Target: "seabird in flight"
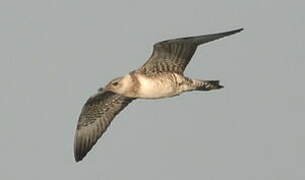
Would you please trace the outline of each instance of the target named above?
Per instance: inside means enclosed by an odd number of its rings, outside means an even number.
[[[116,78],[109,82],[104,88],[100,88],[96,94],[88,99],[82,109],[77,125],[74,143],[74,157],[77,162],[83,159],[106,130],[116,115],[126,107],[129,103],[138,98],[151,99],[165,98],[179,95],[184,92],[197,90],[204,91],[214,90],[224,88],[220,85],[218,80],[198,80],[189,78],[184,76],[184,71],[196,50],[199,45],[237,33],[244,29],[238,29],[236,30],[213,34],[173,39],[156,43],[153,48],[153,52],[151,56],[143,66],[122,77]]]

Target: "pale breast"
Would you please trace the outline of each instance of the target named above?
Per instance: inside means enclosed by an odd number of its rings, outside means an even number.
[[[178,87],[177,78],[173,76],[175,75],[165,74],[164,75],[157,77],[153,77],[153,78],[138,74],[137,76],[140,84],[138,95],[141,98],[145,98],[152,99],[169,97],[174,96],[178,94]]]

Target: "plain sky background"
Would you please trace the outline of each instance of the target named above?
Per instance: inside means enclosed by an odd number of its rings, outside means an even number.
[[[142,1],[138,0],[124,1],[34,0],[1,0],[0,5],[0,114],[1,121],[0,132],[0,179],[7,180],[32,179],[116,180],[120,179],[131,180],[143,179],[148,180],[180,180],[191,179],[218,180],[305,180],[305,49],[305,21],[304,2],[300,0],[234,0]],[[75,164],[73,156],[73,142],[76,125],[80,111],[87,98],[113,78],[123,75],[143,64],[150,55],[155,42],[172,38],[220,32],[240,28],[246,28],[243,32],[202,46],[198,49],[186,71],[186,75],[196,78],[213,79],[220,79],[225,88],[218,91],[187,93],[174,98],[151,101],[147,100],[136,100],[116,117],[108,130],[82,162]]]

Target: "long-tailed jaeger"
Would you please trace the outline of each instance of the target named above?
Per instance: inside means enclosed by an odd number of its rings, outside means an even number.
[[[74,157],[77,162],[83,159],[106,130],[116,115],[131,102],[137,98],[152,99],[165,98],[175,96],[184,92],[196,90],[205,91],[224,88],[220,85],[218,80],[198,80],[185,77],[183,73],[186,67],[199,45],[237,33],[244,29],[238,29],[236,30],[213,34],[189,37],[168,40],[156,43],[153,48],[153,52],[151,56],[143,66],[138,69],[131,72],[125,76],[114,79],[107,84],[105,88],[100,88],[96,94],[89,98],[82,109],[78,122],[75,136],[74,147]]]

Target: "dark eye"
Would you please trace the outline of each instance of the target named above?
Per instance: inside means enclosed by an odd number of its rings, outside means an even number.
[[[112,84],[113,86],[117,86],[118,84],[118,82],[113,82]]]

